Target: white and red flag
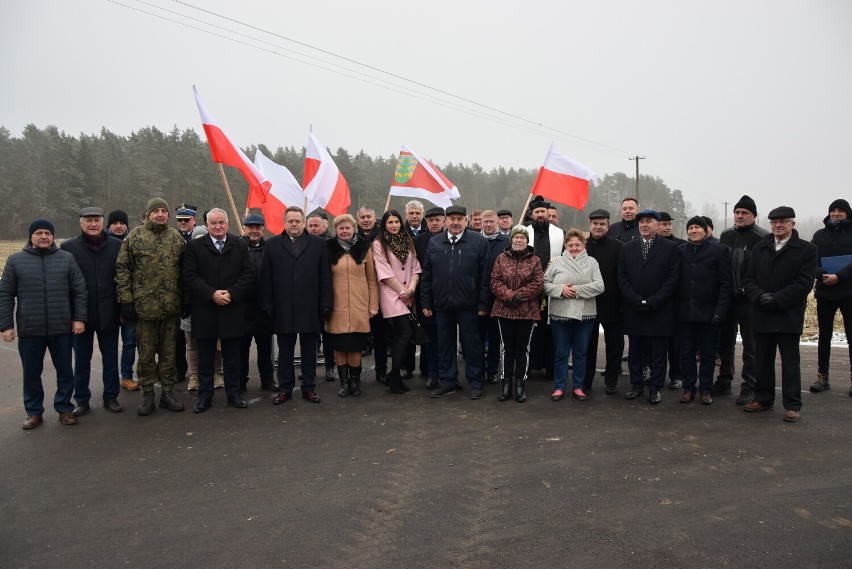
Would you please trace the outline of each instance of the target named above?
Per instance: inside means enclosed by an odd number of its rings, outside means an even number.
[[[311,204],[316,204],[313,208],[320,207],[335,216],[345,213],[351,204],[350,191],[346,181],[331,157],[325,146],[310,132],[306,153],[304,175],[304,193]]]
[[[265,217],[267,230],[277,235],[284,231],[283,217],[287,206],[294,205],[305,209],[305,196],[299,183],[290,171],[285,167],[278,164],[265,156],[259,149],[255,155],[254,165],[271,184],[271,188],[266,196],[266,202],[261,206]],[[321,207],[308,201],[306,213]]]
[[[452,200],[460,197],[458,190],[431,162],[422,158],[407,147],[403,146],[399,156],[390,191],[390,195],[413,197],[427,200],[438,206],[446,208],[452,205]]]
[[[248,207],[258,207],[262,208],[271,185],[269,181],[262,175],[242,151],[242,150],[231,142],[220,127],[212,117],[201,99],[195,86],[193,86],[193,91],[209,146],[213,162],[227,165],[238,169],[250,187],[248,203]]]
[[[590,180],[596,187],[600,184],[597,174],[587,167],[557,151],[552,143],[543,164],[540,168],[531,190],[531,194],[538,195],[553,201],[579,209],[584,207],[588,199],[588,184]]]

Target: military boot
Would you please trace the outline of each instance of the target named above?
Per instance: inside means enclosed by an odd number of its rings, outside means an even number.
[[[350,380],[349,373],[350,368],[346,365],[341,365],[343,366],[338,366],[338,373],[340,380],[340,389],[338,393],[339,397],[347,397],[349,394],[349,384]]]
[[[184,405],[177,400],[174,396],[172,392],[163,392],[160,399],[159,406],[160,408],[164,408],[175,412],[179,412],[184,410]]]
[[[154,406],[155,394],[153,390],[143,392],[143,400],[138,408],[137,413],[140,416],[145,416],[150,415],[154,410]]]
[[[502,388],[501,392],[498,396],[498,401],[506,401],[511,398],[512,386],[512,376],[505,376],[502,380]]]
[[[525,384],[527,382],[523,379],[518,379],[516,387],[516,396],[515,398],[517,402],[522,403],[526,402],[527,399],[525,391]]]
[[[360,389],[360,381],[362,369],[362,365],[357,367],[349,366],[349,394],[355,396],[360,396],[362,393]]]
[[[818,371],[816,380],[810,387],[810,392],[819,392],[831,389],[830,388],[828,372],[824,373],[819,373]]]

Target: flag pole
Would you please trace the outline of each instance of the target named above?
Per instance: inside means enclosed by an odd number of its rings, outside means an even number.
[[[524,223],[523,222],[524,218],[526,214],[527,209],[532,200],[533,195],[532,191],[531,191],[521,211],[518,223],[519,225]]]
[[[385,212],[388,211],[390,205],[391,197],[390,189],[389,188],[388,196],[386,202],[386,204],[384,210]]]
[[[219,170],[227,195],[232,211],[234,215],[235,221],[238,225],[240,231],[240,235],[244,235],[244,228],[242,223],[239,217],[237,209],[228,183],[221,163],[217,163]]]

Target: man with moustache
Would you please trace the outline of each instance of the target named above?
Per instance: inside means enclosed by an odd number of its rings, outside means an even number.
[[[610,237],[617,239],[623,242],[627,242],[639,237],[638,222],[636,216],[639,210],[638,199],[631,197],[627,197],[622,200],[621,207],[621,221],[611,224],[609,232]]]

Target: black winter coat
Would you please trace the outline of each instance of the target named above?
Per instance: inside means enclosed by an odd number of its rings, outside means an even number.
[[[189,296],[192,308],[192,335],[198,339],[209,339],[220,338],[224,339],[239,338],[244,335],[246,301],[253,292],[253,286],[255,275],[245,243],[235,236],[227,234],[221,255],[217,250],[212,240],[208,235],[190,241],[184,253],[182,271],[183,284]],[[212,295],[217,290],[228,290],[231,296],[231,303],[221,306],[213,302]]]
[[[84,237],[81,235],[61,243],[60,249],[70,252],[74,257],[84,277],[88,293],[87,300],[87,311],[88,317],[85,323],[87,331],[115,330],[119,325],[119,306],[115,283],[115,272],[116,260],[121,247],[121,240],[114,237],[107,237],[97,254],[90,249]]]
[[[817,268],[817,247],[811,243],[800,239],[795,229],[787,244],[776,254],[773,235],[768,235],[753,249],[745,279],[745,288],[748,298],[754,305],[752,325],[754,333],[785,333],[802,334],[803,324],[807,297],[814,284],[814,278]],[[762,293],[772,293],[777,303],[777,307],[771,308],[761,307],[757,301]]]
[[[587,254],[598,262],[605,287],[604,292],[596,297],[597,321],[606,323],[615,322],[620,322],[622,318],[621,303],[621,295],[618,284],[618,260],[623,244],[623,242],[606,235],[601,239],[597,240],[591,237],[587,241],[586,246]]]
[[[621,221],[611,224],[608,232],[608,236],[624,243],[640,238],[638,227],[638,220],[627,221],[622,219]]]
[[[486,272],[489,248],[487,240],[476,232],[466,230],[459,235],[459,240],[455,245],[451,245],[446,230],[434,236],[429,242],[422,269],[421,296],[424,308],[437,311],[452,310],[489,310],[490,288],[490,275]]]
[[[691,322],[710,323],[714,316],[726,317],[731,299],[731,274],[729,248],[717,242],[705,240],[695,246],[687,242],[679,245],[678,252],[680,267],[679,282],[676,296],[677,318],[678,322]]]
[[[251,291],[246,301],[245,314],[245,329],[244,331],[246,335],[263,335],[272,334],[272,327],[270,319],[266,318],[263,314],[260,308],[260,276],[264,250],[266,241],[263,236],[256,245],[252,245],[247,235],[239,238],[247,247],[249,261],[254,273],[254,278]]]
[[[749,256],[754,248],[769,232],[753,223],[752,225],[739,229],[734,227],[726,229],[721,233],[719,241],[730,249],[730,259],[732,274],[732,280],[731,289],[734,301],[747,302],[744,286],[744,280],[748,265]]]
[[[820,261],[816,285],[815,295],[817,299],[833,300],[838,301],[852,299],[852,264],[847,264],[845,268],[836,273],[839,279],[837,284],[829,286],[824,285],[820,276],[826,272],[822,267],[822,258],[826,257],[848,255],[852,254],[852,219],[848,218],[840,221],[837,225],[832,225],[827,216],[824,221],[825,227],[815,232],[811,242],[817,246]]]
[[[624,244],[622,248],[618,266],[618,282],[622,297],[623,324],[624,332],[629,335],[660,336],[670,336],[675,334],[676,323],[675,316],[675,295],[679,273],[678,246],[668,240],[659,237],[654,240],[647,259],[643,261],[641,249],[642,239],[635,239]],[[646,299],[648,311],[643,311],[641,301]]]
[[[490,314],[494,301],[494,295],[490,287],[490,276],[493,270],[494,265],[498,256],[508,248],[510,248],[510,242],[508,236],[499,233],[493,240],[483,236],[486,240],[488,244],[488,254],[486,264],[486,273],[488,277],[489,284],[488,285],[487,310]]]
[[[272,314],[273,331],[278,334],[317,333],[322,331],[322,313],[324,309],[330,312],[333,302],[331,271],[327,246],[324,239],[303,233],[298,254],[294,255],[284,241],[291,239],[285,232],[266,241],[261,272],[261,309]]]
[[[39,250],[28,243],[22,250],[9,256],[0,283],[0,331],[14,328],[13,309],[17,323],[17,336],[22,337],[52,336],[71,333],[72,321],[86,322],[87,318],[87,292],[84,278],[72,254],[61,250],[54,245],[49,250]]]

